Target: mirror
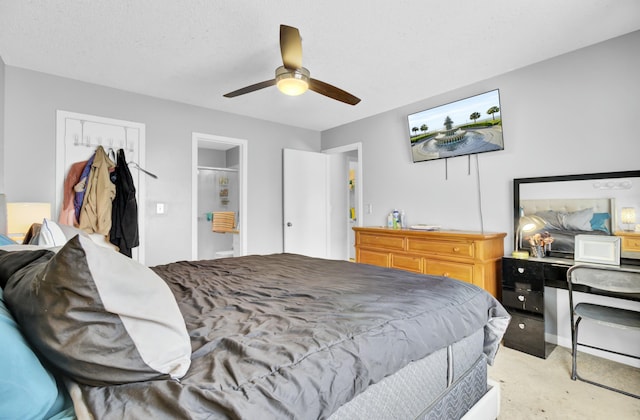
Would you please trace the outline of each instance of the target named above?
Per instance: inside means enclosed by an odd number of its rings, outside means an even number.
[[[526,214],[539,214],[542,210],[553,214],[551,210],[560,212],[565,216],[579,216],[578,210],[588,211],[586,207],[592,208],[592,217],[595,212],[604,220],[601,229],[595,228],[591,219],[593,231],[573,230],[573,237],[577,233],[616,235],[640,235],[640,192],[640,171],[614,172],[514,179],[513,183],[514,205],[513,209],[514,221],[514,234],[516,244],[520,244],[518,236],[523,236],[519,230],[521,216],[525,215],[525,208],[533,202],[534,206],[526,210]],[[550,255],[565,258],[573,258],[573,239],[565,241],[571,242],[570,247],[558,241],[556,247],[552,242]],[[625,252],[623,245],[622,260],[633,259],[636,264],[640,258],[640,252]],[[532,208],[539,204],[538,209]],[[587,225],[587,230],[592,230]],[[523,248],[527,249],[526,243]]]

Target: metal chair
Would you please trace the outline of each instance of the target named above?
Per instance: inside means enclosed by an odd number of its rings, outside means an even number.
[[[567,272],[567,277],[571,314],[572,346],[572,381],[577,379],[613,391],[639,399],[640,395],[633,394],[620,389],[580,377],[577,371],[577,350],[579,345],[640,360],[640,356],[637,356],[579,342],[578,337],[578,329],[580,322],[584,319],[593,321],[603,325],[624,329],[635,329],[640,330],[640,312],[631,310],[598,304],[581,302],[574,305],[574,299],[573,294],[575,285],[583,285],[595,289],[622,294],[629,293],[636,294],[640,293],[640,267],[636,270],[619,267],[614,267],[591,265],[573,265]]]

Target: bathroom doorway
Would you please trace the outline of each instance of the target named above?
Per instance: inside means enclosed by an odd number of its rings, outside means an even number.
[[[193,182],[192,207],[193,211],[192,230],[192,259],[199,260],[232,257],[246,254],[246,141],[197,133],[193,133]],[[218,212],[233,212],[238,233],[219,233],[212,230],[213,220]]]

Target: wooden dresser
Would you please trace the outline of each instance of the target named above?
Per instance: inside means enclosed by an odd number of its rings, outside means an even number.
[[[483,288],[497,298],[500,298],[501,282],[501,260],[504,253],[504,238],[507,233],[484,233],[461,231],[426,231],[403,229],[392,229],[380,227],[354,227],[356,238],[356,262],[369,264],[426,274],[450,277],[468,282]]]
[[[640,232],[630,231],[617,231],[614,235],[621,237],[621,256],[628,258],[640,258]]]

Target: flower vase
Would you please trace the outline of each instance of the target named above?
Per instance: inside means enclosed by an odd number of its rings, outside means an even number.
[[[531,247],[531,253],[532,257],[537,258],[543,258],[545,255],[543,246],[537,245]]]

